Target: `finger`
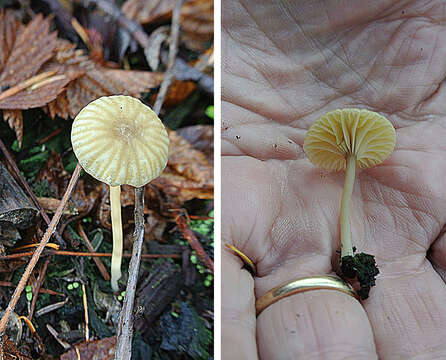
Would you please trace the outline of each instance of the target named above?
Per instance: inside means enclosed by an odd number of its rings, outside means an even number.
[[[372,290],[372,294],[369,299],[365,301],[364,305],[374,332],[376,345],[380,359],[446,359],[446,344],[444,340],[446,325],[446,312],[444,308],[446,301],[446,288],[442,279],[432,268],[427,260],[416,269],[412,269],[407,266],[398,272],[393,269],[386,269],[386,266],[381,266],[381,273],[377,280],[377,285]],[[392,263],[388,266],[396,267]],[[410,258],[405,260],[410,263]]]
[[[231,254],[226,249],[222,249],[222,318],[221,322],[222,330],[222,359],[232,360],[233,359],[258,359],[257,355],[256,338],[256,328],[254,286],[254,282],[252,277],[247,270],[242,269],[241,261]]]
[[[271,305],[260,314],[257,320],[257,330],[259,354],[262,360],[283,359],[328,359],[332,360],[343,359],[353,359],[364,360],[377,359],[372,330],[366,314],[360,303],[351,296],[332,290],[314,290],[303,293],[294,294]]]

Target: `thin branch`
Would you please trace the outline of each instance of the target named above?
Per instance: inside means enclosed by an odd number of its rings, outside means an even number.
[[[21,173],[17,166],[15,162],[2,140],[0,138],[0,148],[8,162],[12,168],[16,176],[20,183],[25,189],[29,195],[33,203],[37,208],[41,214],[42,217],[48,226],[50,224],[50,220],[48,216],[42,207],[40,203],[28,184]],[[57,231],[55,231],[54,234],[59,244],[64,248],[66,244],[65,242]]]
[[[33,292],[33,295],[29,313],[28,318],[31,322],[33,317],[38,296],[44,280],[48,266],[49,263],[52,257],[48,257],[45,262],[42,266],[41,270],[40,270],[38,278],[36,282],[37,283],[35,288]]]
[[[105,266],[102,262],[98,257],[93,257],[93,260],[105,281],[110,281],[110,276]],[[87,247],[90,252],[95,252],[95,250],[93,246],[89,240],[82,226],[80,220],[78,223],[78,231],[80,235],[84,241]]]
[[[135,232],[132,257],[129,266],[129,275],[123,307],[121,311],[114,358],[116,360],[131,360],[131,346],[133,335],[133,309],[136,293],[137,283],[141,258],[142,247],[144,239],[144,187],[135,189],[135,211],[134,215],[135,223]],[[172,80],[173,76],[173,68],[177,51],[180,26],[179,21],[183,0],[177,0],[172,16],[172,22],[169,52],[169,58],[168,67],[163,79],[153,110],[157,115],[159,113]]]
[[[3,315],[0,321],[0,335],[4,334],[9,318],[15,307],[25,287],[29,277],[39,259],[39,258],[50,238],[51,234],[53,234],[60,219],[65,206],[73,191],[81,173],[81,167],[79,162],[76,167],[61,201],[43,237],[35,251],[26,268]]]
[[[188,241],[191,246],[196,252],[198,256],[208,269],[214,272],[214,264],[212,260],[203,248],[201,244],[194,233],[190,228],[187,223],[186,217],[179,212],[175,218],[179,231],[183,234],[184,238]]]
[[[177,0],[175,7],[172,14],[172,23],[170,40],[169,49],[169,54],[168,61],[167,70],[164,75],[154,106],[153,111],[158,115],[160,111],[169,87],[173,79],[175,61],[178,47],[180,24],[179,22],[180,18],[181,8],[183,4],[183,0]]]

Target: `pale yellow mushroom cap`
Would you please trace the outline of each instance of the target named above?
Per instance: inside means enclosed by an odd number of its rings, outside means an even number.
[[[361,168],[366,168],[374,166],[384,161],[394,149],[396,138],[395,130],[392,124],[384,117],[377,113],[364,109],[339,109],[327,113],[320,117],[310,128],[305,136],[304,145],[304,150],[311,162],[315,165],[330,171],[337,171],[346,169],[346,158],[350,155],[355,155],[357,160],[357,166]]]
[[[137,187],[143,186],[161,174],[167,164],[169,141],[167,131],[158,116],[147,106],[137,99],[129,96],[118,95],[114,96],[102,97],[90,103],[79,112],[73,123],[71,137],[73,150],[78,160],[85,171],[97,179],[111,186],[127,184]]]

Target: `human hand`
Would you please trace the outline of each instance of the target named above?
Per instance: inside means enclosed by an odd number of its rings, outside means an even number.
[[[242,267],[241,261],[225,248],[222,252],[222,347],[224,359],[436,359],[446,358],[444,335],[446,331],[446,239],[442,234],[446,219],[446,188],[443,184],[446,176],[446,99],[444,80],[446,69],[446,44],[442,40],[446,34],[446,13],[444,2],[415,1],[410,3],[390,1],[356,2],[269,2],[224,0],[222,8],[222,115],[222,242],[232,244],[252,259],[258,268],[254,279]],[[352,297],[336,291],[316,290],[290,296],[269,306],[256,319],[254,301],[276,285],[299,277],[332,273],[337,270],[339,245],[338,222],[344,174],[328,173],[313,166],[302,151],[305,132],[320,115],[334,109],[344,107],[366,108],[385,115],[397,129],[397,145],[392,155],[382,165],[358,172],[352,203],[352,242],[359,250],[375,255],[380,273],[368,299],[360,303]]]

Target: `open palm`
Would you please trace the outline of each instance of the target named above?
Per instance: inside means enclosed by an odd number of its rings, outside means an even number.
[[[441,1],[373,1],[367,2],[345,1],[296,2],[280,1],[247,1],[225,0],[222,5],[222,85],[222,208],[222,242],[234,245],[251,258],[258,268],[254,279],[242,267],[241,260],[223,249],[222,343],[223,359],[442,359],[446,358],[446,239],[441,235],[446,219],[446,95],[444,83],[446,69],[446,4]],[[306,158],[302,149],[305,131],[323,113],[342,107],[366,108],[381,113],[393,123],[397,130],[397,143],[394,153],[380,166],[358,172],[352,202],[352,241],[359,250],[375,255],[380,273],[367,301],[360,302],[338,291],[316,290],[288,297],[270,306],[256,319],[254,304],[256,298],[283,282],[302,276],[328,274],[337,271],[339,242],[338,221],[344,175],[316,169]]]

